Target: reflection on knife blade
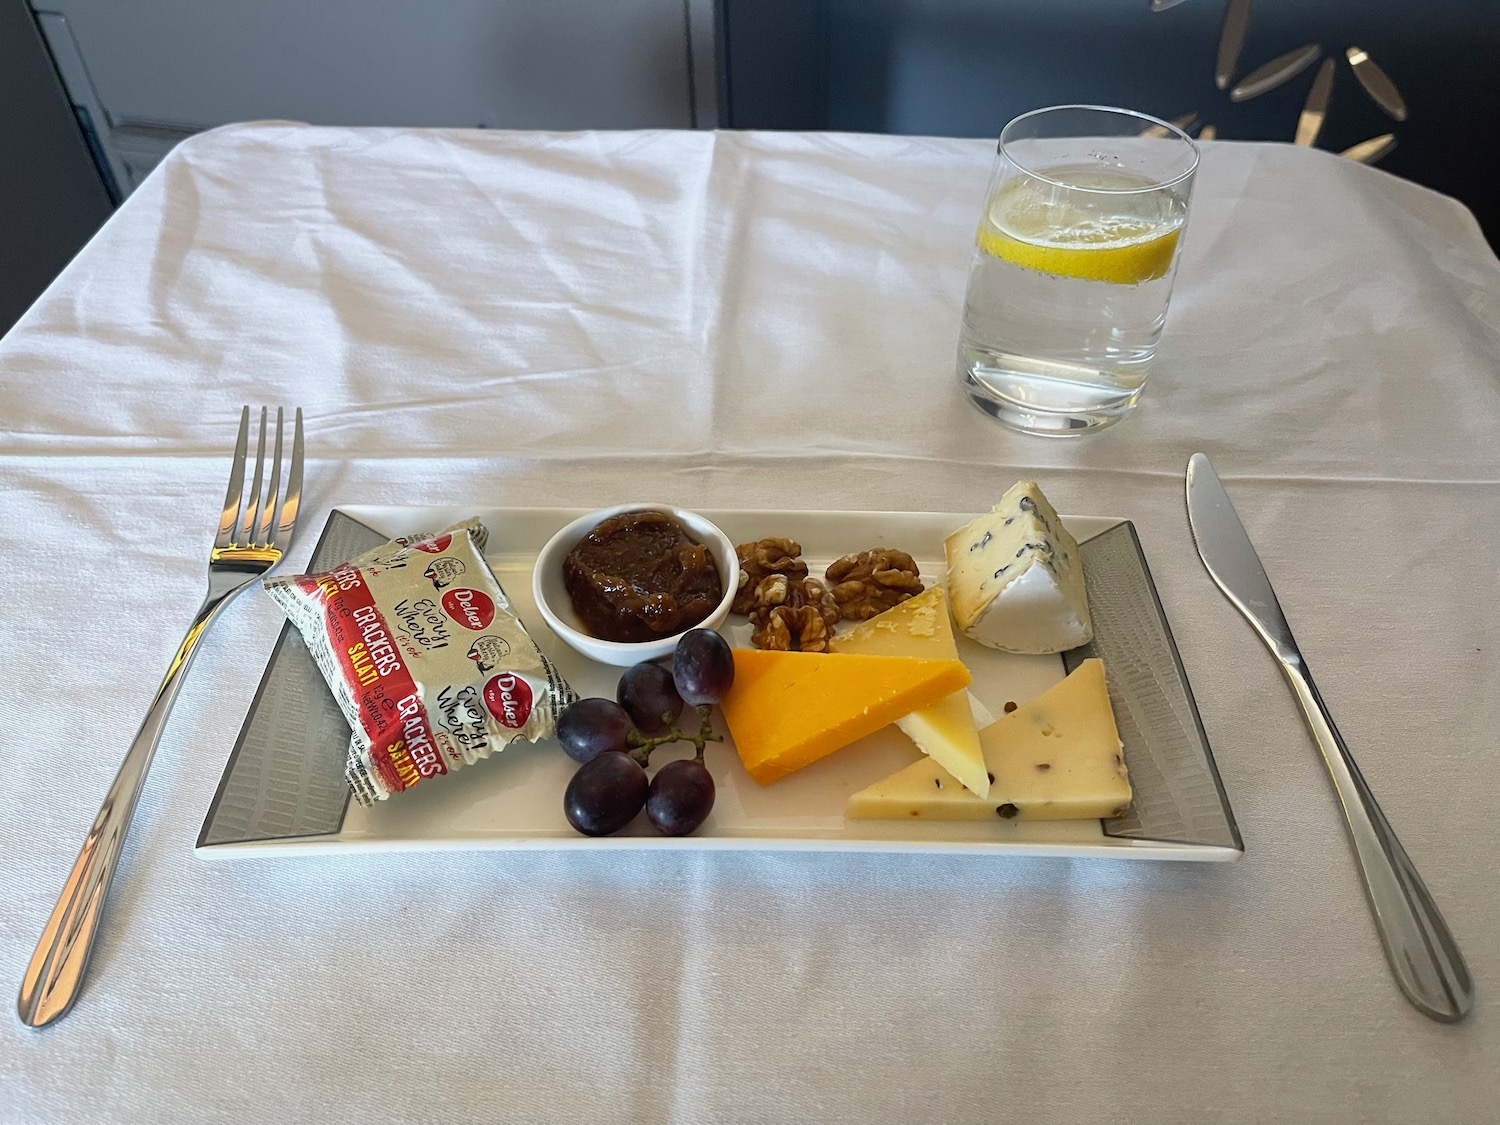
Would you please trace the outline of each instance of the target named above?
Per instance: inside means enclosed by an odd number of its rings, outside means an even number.
[[[1154,12],[1160,12],[1176,6],[1185,0],[1151,0],[1151,10]]]
[[[1215,84],[1219,90],[1227,89],[1232,79],[1242,49],[1250,15],[1251,0],[1230,0],[1226,9],[1219,42],[1215,70]]]
[[[1287,52],[1256,69],[1232,89],[1230,96],[1232,101],[1239,102],[1258,96],[1285,83],[1322,57],[1322,47],[1316,44],[1309,44]]]
[[[1377,105],[1396,121],[1403,122],[1407,119],[1408,111],[1403,99],[1392,81],[1361,47],[1349,47],[1346,51],[1346,56],[1359,83]]]
[[[1396,144],[1395,134],[1384,134],[1359,143],[1341,152],[1341,156],[1361,163],[1372,164],[1393,150]]]
[[[1317,140],[1325,119],[1335,75],[1335,60],[1331,58],[1324,60],[1320,66],[1298,120],[1294,144],[1311,147]]]

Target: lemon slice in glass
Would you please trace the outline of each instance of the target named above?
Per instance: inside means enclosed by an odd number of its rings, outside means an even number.
[[[1018,266],[1058,276],[1132,285],[1164,277],[1171,268],[1181,230],[1181,213],[1173,214],[1168,200],[1158,199],[1154,208],[1145,200],[1136,198],[1134,206],[1163,212],[1159,215],[1104,214],[1094,207],[1085,208],[1063,199],[1046,198],[1018,184],[995,193],[980,224],[977,240],[980,251]]]

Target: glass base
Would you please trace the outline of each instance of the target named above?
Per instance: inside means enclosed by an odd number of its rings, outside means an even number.
[[[978,378],[968,366],[960,362],[958,374],[961,385],[970,402],[984,414],[1017,431],[1044,437],[1072,437],[1092,433],[1115,424],[1131,412],[1139,400],[1141,388],[1104,391],[1095,385],[1086,395],[1036,393],[1037,382],[1034,376],[1023,381]],[[1006,393],[1007,387],[1014,387],[1017,393]],[[1076,383],[1068,389],[1077,390]]]

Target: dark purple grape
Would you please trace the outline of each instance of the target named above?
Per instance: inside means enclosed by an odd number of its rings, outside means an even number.
[[[660,768],[651,782],[645,804],[648,818],[654,827],[663,835],[676,836],[689,834],[700,826],[712,810],[715,797],[715,785],[707,768],[694,758],[670,762]]]
[[[603,753],[579,768],[570,781],[564,793],[564,812],[571,826],[584,835],[601,836],[615,832],[630,822],[640,810],[647,798],[649,784],[645,770],[627,754]]]
[[[602,698],[594,697],[579,700],[568,706],[559,716],[557,724],[557,737],[565,752],[576,761],[586,764],[604,753],[612,751],[626,752],[629,748],[628,737],[635,726],[629,714],[616,702]]]
[[[686,703],[694,705],[718,703],[728,692],[734,680],[734,663],[730,648],[721,636],[712,630],[694,629],[684,634],[673,651],[672,674],[678,693]]]
[[[653,663],[640,663],[627,669],[620,679],[617,691],[618,702],[634,721],[637,728],[647,735],[660,735],[666,733],[681,711],[684,703],[675,686],[671,671],[661,665]]]

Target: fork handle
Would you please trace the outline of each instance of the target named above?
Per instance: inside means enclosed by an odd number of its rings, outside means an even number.
[[[217,611],[238,591],[211,590],[178,648],[167,673],[103,803],[53,909],[25,973],[18,998],[20,1020],[34,1028],[44,1027],[66,1014],[76,1000],[85,977],[102,911],[147,772],[201,635]]]
[[[1453,935],[1355,763],[1301,658],[1281,662],[1302,708],[1309,727],[1323,755],[1343,809],[1368,900],[1386,956],[1399,985],[1410,1002],[1429,1017],[1447,1023],[1462,1019],[1471,1008],[1475,994],[1472,979]]]

